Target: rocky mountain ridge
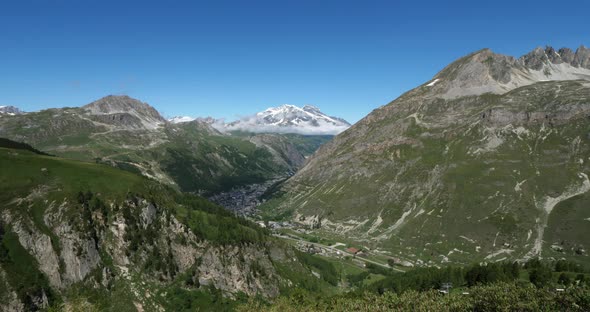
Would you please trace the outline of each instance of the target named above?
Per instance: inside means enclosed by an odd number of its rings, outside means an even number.
[[[443,69],[425,86],[429,87],[431,96],[449,99],[472,95],[478,95],[489,92],[496,94],[502,94],[520,87],[530,85],[538,82],[549,81],[575,80],[579,79],[590,80],[590,49],[583,46],[579,47],[575,53],[570,49],[562,48],[557,51],[548,46],[544,49],[539,47],[519,58],[494,53],[489,49],[483,49],[459,59]]]
[[[408,260],[417,265],[431,265],[539,257],[570,258],[588,262],[588,213],[581,208],[588,203],[589,146],[590,86],[584,63],[585,48],[580,48],[575,58],[565,55],[568,76],[553,71],[563,64],[542,53],[538,49],[528,58],[516,59],[483,50],[457,60],[436,75],[434,80],[407,92],[392,102],[379,108],[319,149],[296,175],[287,181],[275,199],[265,208],[282,216],[291,214],[290,220],[313,229],[320,235],[338,240],[349,240],[374,251]],[[556,80],[535,78],[534,59],[540,59],[544,67],[552,72]]]
[[[17,115],[25,113],[18,108],[19,107],[12,106],[0,106],[0,116],[5,115]]]

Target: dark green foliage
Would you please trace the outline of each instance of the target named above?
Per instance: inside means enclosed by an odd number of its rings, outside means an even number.
[[[552,273],[551,269],[544,265],[542,265],[537,267],[530,270],[529,273],[529,279],[531,283],[540,288],[547,286],[551,283],[552,277]]]
[[[370,274],[369,272],[365,271],[362,272],[357,274],[351,274],[346,276],[347,280],[351,285],[352,286],[357,287],[361,287],[363,284],[364,280],[368,278]]]
[[[4,138],[0,138],[0,147],[14,149],[27,150],[39,155],[49,156],[53,156],[49,154],[38,150],[34,148],[30,145],[25,143],[17,142]]]
[[[118,161],[114,163],[117,168],[134,173],[140,175],[142,174],[142,171],[136,166],[126,162],[122,162]]]
[[[366,267],[369,272],[375,274],[387,276],[390,276],[396,273],[391,269],[376,265],[372,263],[366,263]]]
[[[192,195],[183,195],[176,196],[176,202],[180,205],[176,205],[175,214],[183,224],[187,224],[194,233],[200,238],[209,240],[210,242],[220,244],[232,244],[261,243],[268,239],[268,230],[261,228],[252,222],[242,218],[235,216],[223,208],[210,202],[203,198]]]
[[[209,286],[202,290],[187,290],[177,286],[171,288],[171,290],[167,291],[165,297],[161,300],[162,304],[166,309],[166,311],[233,311],[236,305],[241,302],[245,302],[245,299],[243,295],[238,296],[237,300],[232,300],[223,296],[221,290],[217,289],[213,286]]]
[[[519,277],[518,263],[512,263],[507,262],[503,263],[492,263],[485,265],[476,264],[466,271],[465,278],[468,286],[472,286],[480,284],[489,284],[499,282],[505,282],[514,280]]]
[[[524,268],[528,270],[538,268],[543,266],[543,263],[537,258],[533,258],[529,260],[524,264]]]
[[[303,291],[294,292],[288,297],[281,297],[268,307],[257,301],[251,301],[246,305],[239,307],[237,311],[265,311],[284,312],[307,311],[456,311],[460,312],[483,311],[525,311],[529,312],[546,311],[590,311],[590,289],[585,287],[574,287],[566,289],[564,293],[558,293],[536,288],[531,286],[524,286],[513,283],[494,283],[494,284],[469,288],[467,295],[460,292],[452,292],[448,295],[442,295],[436,291],[430,290],[422,292],[408,291],[401,294],[386,292],[381,295],[367,292],[350,293],[329,297],[321,297],[316,294]]]
[[[311,255],[303,252],[296,251],[297,257],[301,263],[315,270],[317,270],[323,280],[334,286],[338,285],[339,275],[337,271],[332,262],[323,259],[318,256]]]
[[[166,148],[165,153],[166,157],[160,161],[162,167],[175,181],[181,190],[189,192],[204,191],[208,193],[213,193],[230,190],[234,187],[249,184],[262,182],[270,176],[274,176],[280,170],[273,161],[273,156],[266,149],[258,148],[252,143],[230,137],[210,136],[199,142],[196,151],[179,145],[170,146]],[[219,163],[218,158],[225,159],[226,163]]]
[[[561,273],[558,278],[558,283],[562,285],[567,286],[571,284],[572,282],[571,278],[570,277],[567,273]]]
[[[434,268],[420,268],[411,270],[404,273],[399,273],[389,270],[387,271],[388,275],[385,279],[378,281],[369,286],[368,289],[382,293],[386,291],[392,291],[400,293],[409,290],[416,290],[421,291],[431,289],[439,289],[443,283],[451,283],[454,285],[464,285],[464,271],[462,268],[452,267],[447,267],[442,269]]]
[[[583,273],[588,272],[588,270],[578,263],[572,261],[564,260],[558,260],[555,265],[555,272],[570,272]]]

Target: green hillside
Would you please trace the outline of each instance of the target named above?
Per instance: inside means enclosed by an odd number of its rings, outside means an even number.
[[[60,310],[74,306],[86,306],[90,309],[134,311],[138,306],[146,310],[162,309],[191,311],[200,307],[209,310],[227,310],[248,296],[276,297],[291,285],[317,290],[328,289],[330,284],[311,276],[311,266],[292,260],[297,257],[291,248],[270,237],[267,231],[243,219],[237,218],[222,208],[198,196],[184,194],[150,179],[105,165],[41,155],[28,150],[0,147],[0,203],[0,303],[0,309],[14,307],[30,311],[50,307]]]
[[[465,264],[475,261],[496,261],[504,259],[526,259],[536,256],[573,259],[590,263],[587,251],[590,247],[588,222],[587,199],[590,149],[588,115],[590,111],[590,89],[585,81],[538,82],[500,95],[488,94],[447,99],[431,95],[427,86],[418,87],[389,104],[380,108],[321,148],[295,176],[287,182],[262,209],[269,218],[286,218],[333,241],[352,242],[380,254],[406,260],[418,265]]]

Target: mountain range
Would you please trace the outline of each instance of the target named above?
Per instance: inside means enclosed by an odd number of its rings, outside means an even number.
[[[212,127],[212,119],[197,119],[189,122],[177,123],[168,122],[152,106],[127,96],[114,96],[110,95],[78,108],[56,108],[23,114],[9,113],[0,116],[0,137],[27,143],[55,155],[81,160],[99,162],[141,174],[178,188],[183,191],[204,194],[214,194],[247,185],[287,177],[298,169],[308,155],[329,138],[316,139],[303,136],[289,136],[277,134],[236,134],[222,133]]]
[[[314,106],[308,105],[301,107],[286,104],[278,107],[272,107],[257,113],[255,115],[243,117],[233,122],[226,122],[209,118],[207,122],[211,124],[216,129],[223,132],[240,131],[256,133],[294,133],[306,135],[335,135],[347,129],[350,125],[347,121],[341,118],[326,115],[318,108]],[[185,116],[183,117],[175,117],[168,120],[173,123],[181,123],[198,119]]]
[[[274,199],[261,207],[269,216],[277,215],[311,229],[318,235],[351,244],[355,244],[384,255],[406,260],[414,265],[464,264],[473,261],[495,262],[507,259],[568,258],[589,262],[590,213],[585,208],[589,205],[590,117],[590,50],[582,46],[575,53],[568,49],[539,48],[517,59],[484,49],[461,58],[444,68],[429,81],[374,111],[318,150],[298,172],[281,187]]]
[[[210,118],[165,118],[150,105],[127,96],[107,96],[85,105],[25,112],[8,105],[0,109],[0,311],[63,310],[120,310],[125,311],[232,310],[238,302],[248,303],[244,310],[259,310],[279,296],[289,294],[288,307],[317,306],[319,296],[341,292],[354,296],[349,290],[398,291],[368,301],[426,298],[459,298],[434,292],[404,292],[439,288],[453,280],[464,299],[440,304],[441,309],[483,310],[481,301],[473,284],[512,281],[511,288],[499,283],[489,291],[511,303],[532,301],[530,284],[519,284],[523,266],[532,284],[543,287],[539,276],[544,273],[547,281],[557,280],[545,262],[556,268],[560,284],[584,283],[589,273],[579,263],[590,264],[590,178],[590,50],[583,46],[577,49],[538,48],[518,58],[483,49],[454,61],[429,80],[374,111],[352,126],[342,119],[326,115],[314,106],[283,105],[228,123]],[[554,306],[588,304],[580,287],[555,294]],[[339,306],[329,299],[323,303],[336,310],[366,309],[366,304]],[[518,289],[524,297],[511,298],[505,289]],[[535,296],[540,297],[555,293],[540,288]],[[425,267],[399,274],[410,267]],[[384,310],[399,306],[384,304]]]

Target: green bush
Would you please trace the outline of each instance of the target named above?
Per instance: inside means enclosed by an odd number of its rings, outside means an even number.
[[[346,294],[330,297],[321,297],[302,291],[296,293],[289,297],[281,297],[269,306],[253,301],[239,307],[237,311],[275,311],[280,312],[303,311],[483,311],[590,311],[590,289],[583,287],[572,287],[561,293],[552,292],[545,289],[540,289],[531,285],[523,286],[516,283],[505,283],[501,282],[483,286],[475,286],[468,289],[466,293],[456,292],[447,295],[443,295],[433,290],[421,292],[415,291],[408,291],[401,294],[386,291],[383,295],[367,292],[352,294]]]

